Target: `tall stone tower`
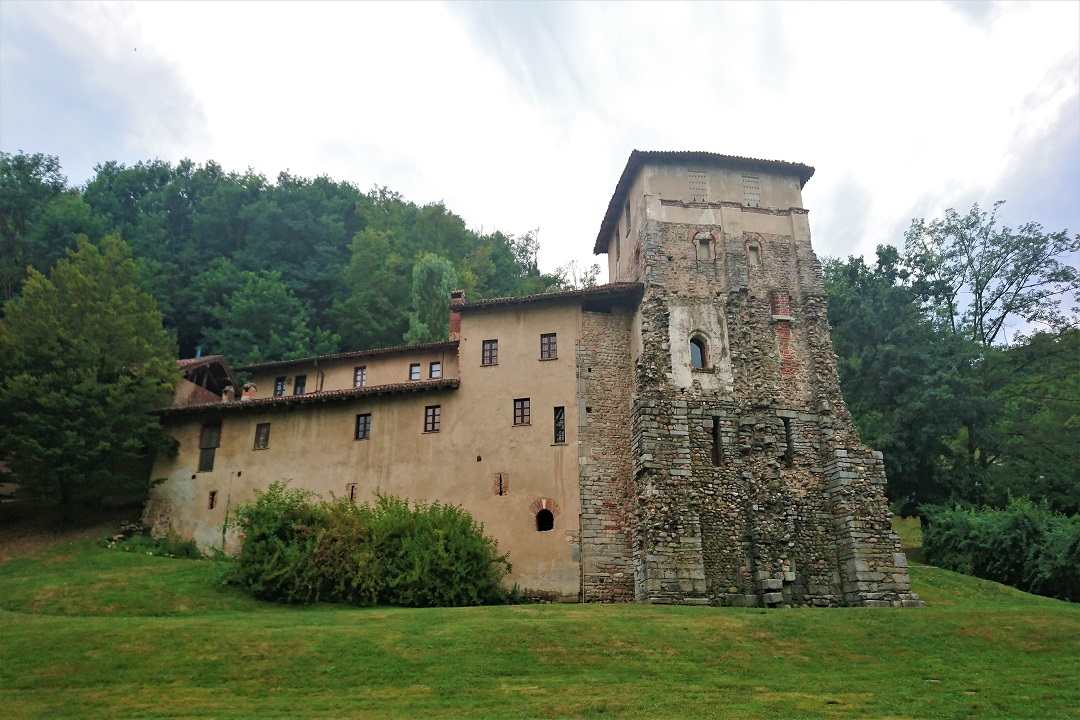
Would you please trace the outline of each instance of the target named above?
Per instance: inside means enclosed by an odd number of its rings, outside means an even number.
[[[815,170],[805,165],[693,152],[632,152],[601,225],[594,252],[608,255],[610,282],[642,282],[644,295],[630,323],[629,435],[632,461],[622,487],[620,522],[626,548],[626,589],[642,602],[737,605],[917,605],[884,494],[885,474],[881,454],[862,447],[842,398],[830,338],[821,268],[811,246],[807,211],[800,192]],[[583,508],[588,512],[590,486],[583,481]],[[596,583],[584,577],[585,600]]]

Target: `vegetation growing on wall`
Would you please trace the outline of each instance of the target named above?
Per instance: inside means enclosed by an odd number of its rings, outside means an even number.
[[[374,504],[355,505],[348,497],[322,501],[309,491],[289,487],[286,481],[275,482],[253,502],[238,506],[235,527],[243,535],[243,544],[229,579],[259,599],[297,604],[325,601],[362,605],[384,604],[417,607],[481,605],[507,602],[507,593],[499,585],[511,569],[506,554],[499,555],[496,541],[483,534],[483,527],[465,511],[453,505],[414,503],[393,496],[377,495]]]

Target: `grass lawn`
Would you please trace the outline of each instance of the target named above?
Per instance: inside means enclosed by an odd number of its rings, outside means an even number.
[[[1080,606],[1025,594],[1006,587],[921,565],[911,568],[914,587],[930,605],[925,609],[764,610],[622,605],[546,605],[430,610],[279,607],[258,603],[219,583],[222,564],[151,557],[106,550],[79,539],[0,564],[0,718],[419,718],[423,717],[594,718],[1080,718]]]

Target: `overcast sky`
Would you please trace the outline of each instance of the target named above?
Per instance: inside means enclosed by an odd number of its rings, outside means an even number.
[[[804,190],[816,250],[824,255],[872,254],[877,243],[899,243],[910,219],[1007,199],[1002,217],[1013,226],[1032,219],[1053,230],[1080,231],[1080,2],[993,3],[524,3],[62,3],[1,1],[0,6],[0,150],[57,154],[71,183],[83,184],[101,161],[213,159],[229,170],[328,176],[367,188],[383,184],[419,204],[441,200],[473,228],[519,234],[539,227],[541,268],[549,270],[572,259],[588,263],[603,213],[631,150],[695,150],[800,162],[818,169]]]

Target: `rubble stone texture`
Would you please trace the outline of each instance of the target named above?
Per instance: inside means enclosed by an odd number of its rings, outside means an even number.
[[[631,279],[642,281],[645,291],[635,318],[584,312],[583,339],[578,349],[581,457],[583,596],[585,600],[750,606],[910,606],[923,604],[911,591],[906,560],[891,529],[882,456],[862,446],[842,398],[830,339],[821,266],[810,245],[805,209],[757,209],[738,202],[712,203],[716,219],[758,213],[791,218],[792,234],[749,232],[754,219],[702,225],[676,222],[656,209],[677,201],[646,197],[632,239],[637,266]],[[685,376],[684,359],[672,350],[696,335],[708,346],[709,363]],[[637,341],[640,352],[632,364],[626,352]]]

